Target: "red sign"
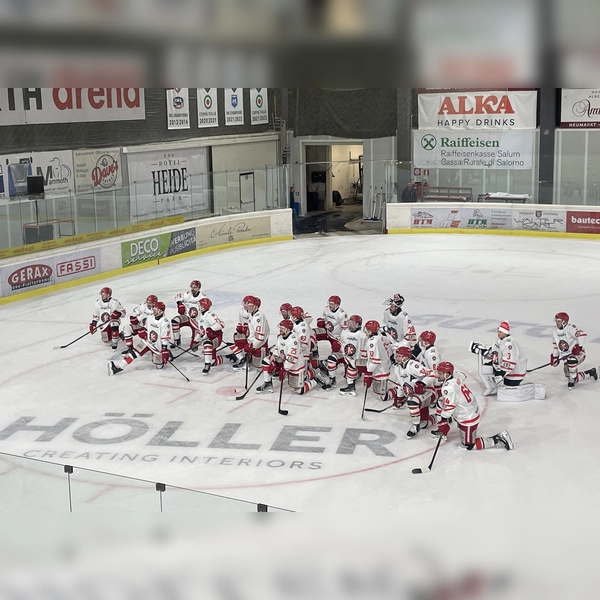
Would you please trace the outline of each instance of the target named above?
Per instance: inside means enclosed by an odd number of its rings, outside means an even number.
[[[421,168],[414,168],[413,170],[414,176],[420,176],[421,174]]]
[[[96,265],[96,260],[95,256],[91,256],[87,257],[59,263],[56,266],[56,271],[57,277],[62,277],[73,274],[95,269]]]
[[[567,211],[566,233],[600,234],[600,212],[582,211]]]
[[[19,269],[10,274],[7,281],[13,290],[29,287],[43,283],[46,283],[51,281],[53,270],[49,265],[43,264],[34,264]]]

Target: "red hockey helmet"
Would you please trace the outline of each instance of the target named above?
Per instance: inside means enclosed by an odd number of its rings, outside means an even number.
[[[290,332],[293,330],[294,326],[293,322],[291,320],[287,319],[283,319],[279,324],[280,331],[284,329]]]
[[[328,303],[332,303],[338,306],[342,305],[341,304],[341,299],[340,297],[336,295],[329,296]]]
[[[372,320],[370,320],[365,323],[364,329],[369,333],[373,335],[377,334],[380,328],[380,325],[378,321]]]
[[[112,294],[112,289],[109,287],[104,287],[100,290],[100,294],[103,298],[105,295],[109,298],[111,298]]]
[[[354,314],[355,315],[351,315],[348,319],[348,323],[352,322],[351,321],[355,323],[355,326],[353,330],[350,326],[348,327],[352,330],[350,331],[357,331],[362,325],[362,317],[358,315]]]
[[[396,356],[410,358],[412,355],[412,351],[410,347],[406,346],[401,346],[396,349]]]
[[[249,302],[253,297],[251,295],[247,295],[243,298],[242,303],[244,305]]]
[[[199,304],[202,310],[205,311],[209,310],[212,306],[212,301],[208,298],[204,298],[200,299]]]
[[[556,320],[560,320],[564,323],[562,324],[567,324],[569,321],[569,315],[565,312],[558,312],[555,316],[555,322]]]
[[[299,306],[294,306],[296,307],[292,307],[290,311],[289,311],[292,318],[293,319],[297,321],[304,317],[304,310]]]
[[[147,297],[146,302],[146,304],[151,308],[153,307],[156,302],[158,302],[158,298],[156,295],[152,294],[151,294]]]
[[[506,321],[502,321],[499,325],[497,329],[498,332],[503,333],[507,335],[510,335],[510,324]]]
[[[291,304],[289,303],[283,303],[280,307],[280,312],[283,313],[285,313],[284,312],[289,314],[292,308],[293,308]]]
[[[421,333],[419,337],[419,341],[425,342],[428,346],[431,346],[435,344],[436,340],[436,335],[433,331],[426,330]]]
[[[196,287],[196,288],[200,289],[201,287],[201,282],[198,280],[192,280],[190,284],[190,288]]]
[[[154,305],[154,309],[158,309],[159,311],[164,312],[166,307],[165,308],[165,304],[163,302],[157,301]]]
[[[256,297],[254,297],[254,303],[259,309],[261,305],[261,301],[260,298]]]
[[[445,361],[438,363],[438,364],[436,368],[437,372],[440,373],[445,373],[450,375],[451,377],[454,373],[454,367],[452,363]]]

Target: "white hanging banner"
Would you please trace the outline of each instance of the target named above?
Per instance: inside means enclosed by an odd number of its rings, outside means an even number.
[[[470,132],[428,131],[426,132],[413,132],[413,166],[422,168],[457,169],[500,169],[527,170],[533,167],[534,131],[484,131]]]
[[[234,125],[244,125],[243,93],[243,88],[225,88],[224,92],[225,98],[225,126]]]
[[[198,127],[200,128],[217,127],[219,124],[218,119],[217,96],[217,88],[197,88],[198,116]]]
[[[585,128],[596,129],[600,128],[600,89],[562,89],[561,118],[561,128]]]
[[[250,101],[251,121],[251,125],[268,124],[268,88],[250,88]]]
[[[190,128],[189,88],[166,88],[167,116],[168,129],[186,129]]]
[[[476,92],[425,94],[418,94],[418,101],[419,129],[446,130],[474,130],[536,129],[537,91],[482,91]]]

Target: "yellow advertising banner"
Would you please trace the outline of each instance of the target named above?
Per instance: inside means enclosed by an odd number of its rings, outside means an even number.
[[[208,223],[196,226],[196,246],[198,250],[209,247],[244,241],[271,237],[271,220],[269,216],[254,218],[240,218],[222,223]]]

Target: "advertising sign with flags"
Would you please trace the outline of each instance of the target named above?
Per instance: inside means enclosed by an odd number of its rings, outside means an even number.
[[[251,121],[251,125],[266,124],[268,123],[268,88],[250,88],[250,101]]]
[[[167,110],[168,129],[183,129],[190,128],[189,93],[189,88],[166,88]]]
[[[217,104],[217,88],[197,88],[198,110],[198,127],[201,128],[216,127],[219,125]]]
[[[243,93],[243,88],[225,88],[224,92],[225,98],[225,126],[234,125],[244,125]]]

